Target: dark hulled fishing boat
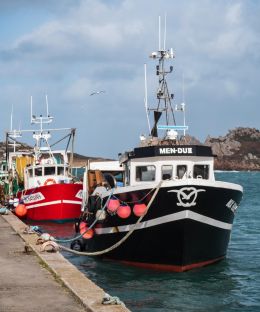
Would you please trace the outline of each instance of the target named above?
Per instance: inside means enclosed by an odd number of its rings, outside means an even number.
[[[91,170],[91,165],[87,168],[84,185],[86,198],[86,207],[77,229],[83,236],[80,242],[81,248],[91,254],[121,261],[126,263],[143,267],[177,271],[183,271],[213,263],[225,257],[229,243],[235,212],[242,198],[243,188],[239,185],[215,180],[214,171],[214,156],[210,147],[197,144],[191,144],[185,134],[188,129],[185,123],[185,104],[178,105],[173,109],[172,105],[173,95],[169,93],[165,76],[173,70],[172,65],[169,71],[165,71],[165,61],[174,58],[173,52],[164,48],[152,53],[151,57],[159,61],[156,70],[159,80],[159,87],[157,91],[157,106],[151,109],[147,107],[147,118],[150,111],[154,112],[154,124],[147,139],[142,136],[140,146],[131,151],[120,155],[119,160],[122,170],[115,173],[99,170]],[[183,114],[183,125],[177,127],[174,115],[175,111]],[[157,136],[159,131],[165,132],[162,137]],[[163,114],[165,118],[165,124],[161,124]],[[121,182],[119,187],[116,180],[120,177]]]

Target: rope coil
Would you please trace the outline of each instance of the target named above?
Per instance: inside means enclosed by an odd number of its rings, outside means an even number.
[[[102,304],[107,305],[121,305],[125,307],[125,305],[118,297],[114,296],[110,296],[109,294],[105,293],[105,295],[102,301]]]
[[[0,210],[0,215],[5,215],[9,214],[9,210],[7,208],[3,207],[1,207]]]

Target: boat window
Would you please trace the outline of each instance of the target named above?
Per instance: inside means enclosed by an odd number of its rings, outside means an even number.
[[[63,156],[59,155],[55,155],[54,157],[55,161],[55,163],[60,164],[62,164],[62,158],[61,157]]]
[[[44,170],[44,175],[55,175],[55,167],[45,167]]]
[[[147,165],[149,166],[137,166],[136,169],[136,181],[154,181],[155,179],[155,166],[151,165]]]
[[[117,186],[124,186],[124,181],[123,183],[124,179],[123,172],[117,172],[113,174],[116,180],[117,184]]]
[[[32,169],[28,169],[28,175],[29,177],[33,177],[33,170]]]
[[[36,168],[35,169],[35,176],[42,176],[42,171],[43,173],[42,167],[38,167]]]
[[[193,173],[193,177],[196,178],[208,179],[209,177],[209,165],[194,165]]]
[[[183,178],[185,174],[187,171],[187,165],[177,165],[177,176],[179,179]]]
[[[161,169],[162,169],[162,180],[164,180],[171,179],[172,177],[173,168],[172,165],[163,165]]]
[[[124,182],[125,180],[125,185],[129,185],[130,183],[130,166],[126,165],[125,168],[125,179]]]
[[[64,175],[64,167],[58,167],[58,175]]]

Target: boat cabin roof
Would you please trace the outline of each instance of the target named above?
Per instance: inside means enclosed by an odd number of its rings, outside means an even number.
[[[211,146],[199,145],[160,145],[158,146],[149,146],[134,148],[134,150],[129,152],[125,152],[124,154],[119,155],[119,162],[124,163],[132,159],[141,158],[167,156],[177,156],[187,157],[191,156],[202,157],[212,157],[216,156],[212,152]]]
[[[115,160],[111,161],[102,161],[90,162],[89,167],[90,170],[110,171],[123,171],[123,167],[121,166],[120,165],[119,161]]]

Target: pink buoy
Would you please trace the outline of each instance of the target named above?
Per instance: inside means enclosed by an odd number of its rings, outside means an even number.
[[[117,210],[120,205],[120,201],[117,199],[110,199],[107,205],[107,207],[108,211],[112,212],[116,212]]]
[[[134,214],[139,217],[145,214],[147,210],[147,206],[144,204],[135,204],[133,210]]]
[[[80,222],[79,227],[80,230],[86,227],[87,227],[87,223],[85,222]]]
[[[127,205],[120,205],[118,209],[117,210],[117,214],[119,217],[124,219],[129,217],[131,214],[131,208]]]

